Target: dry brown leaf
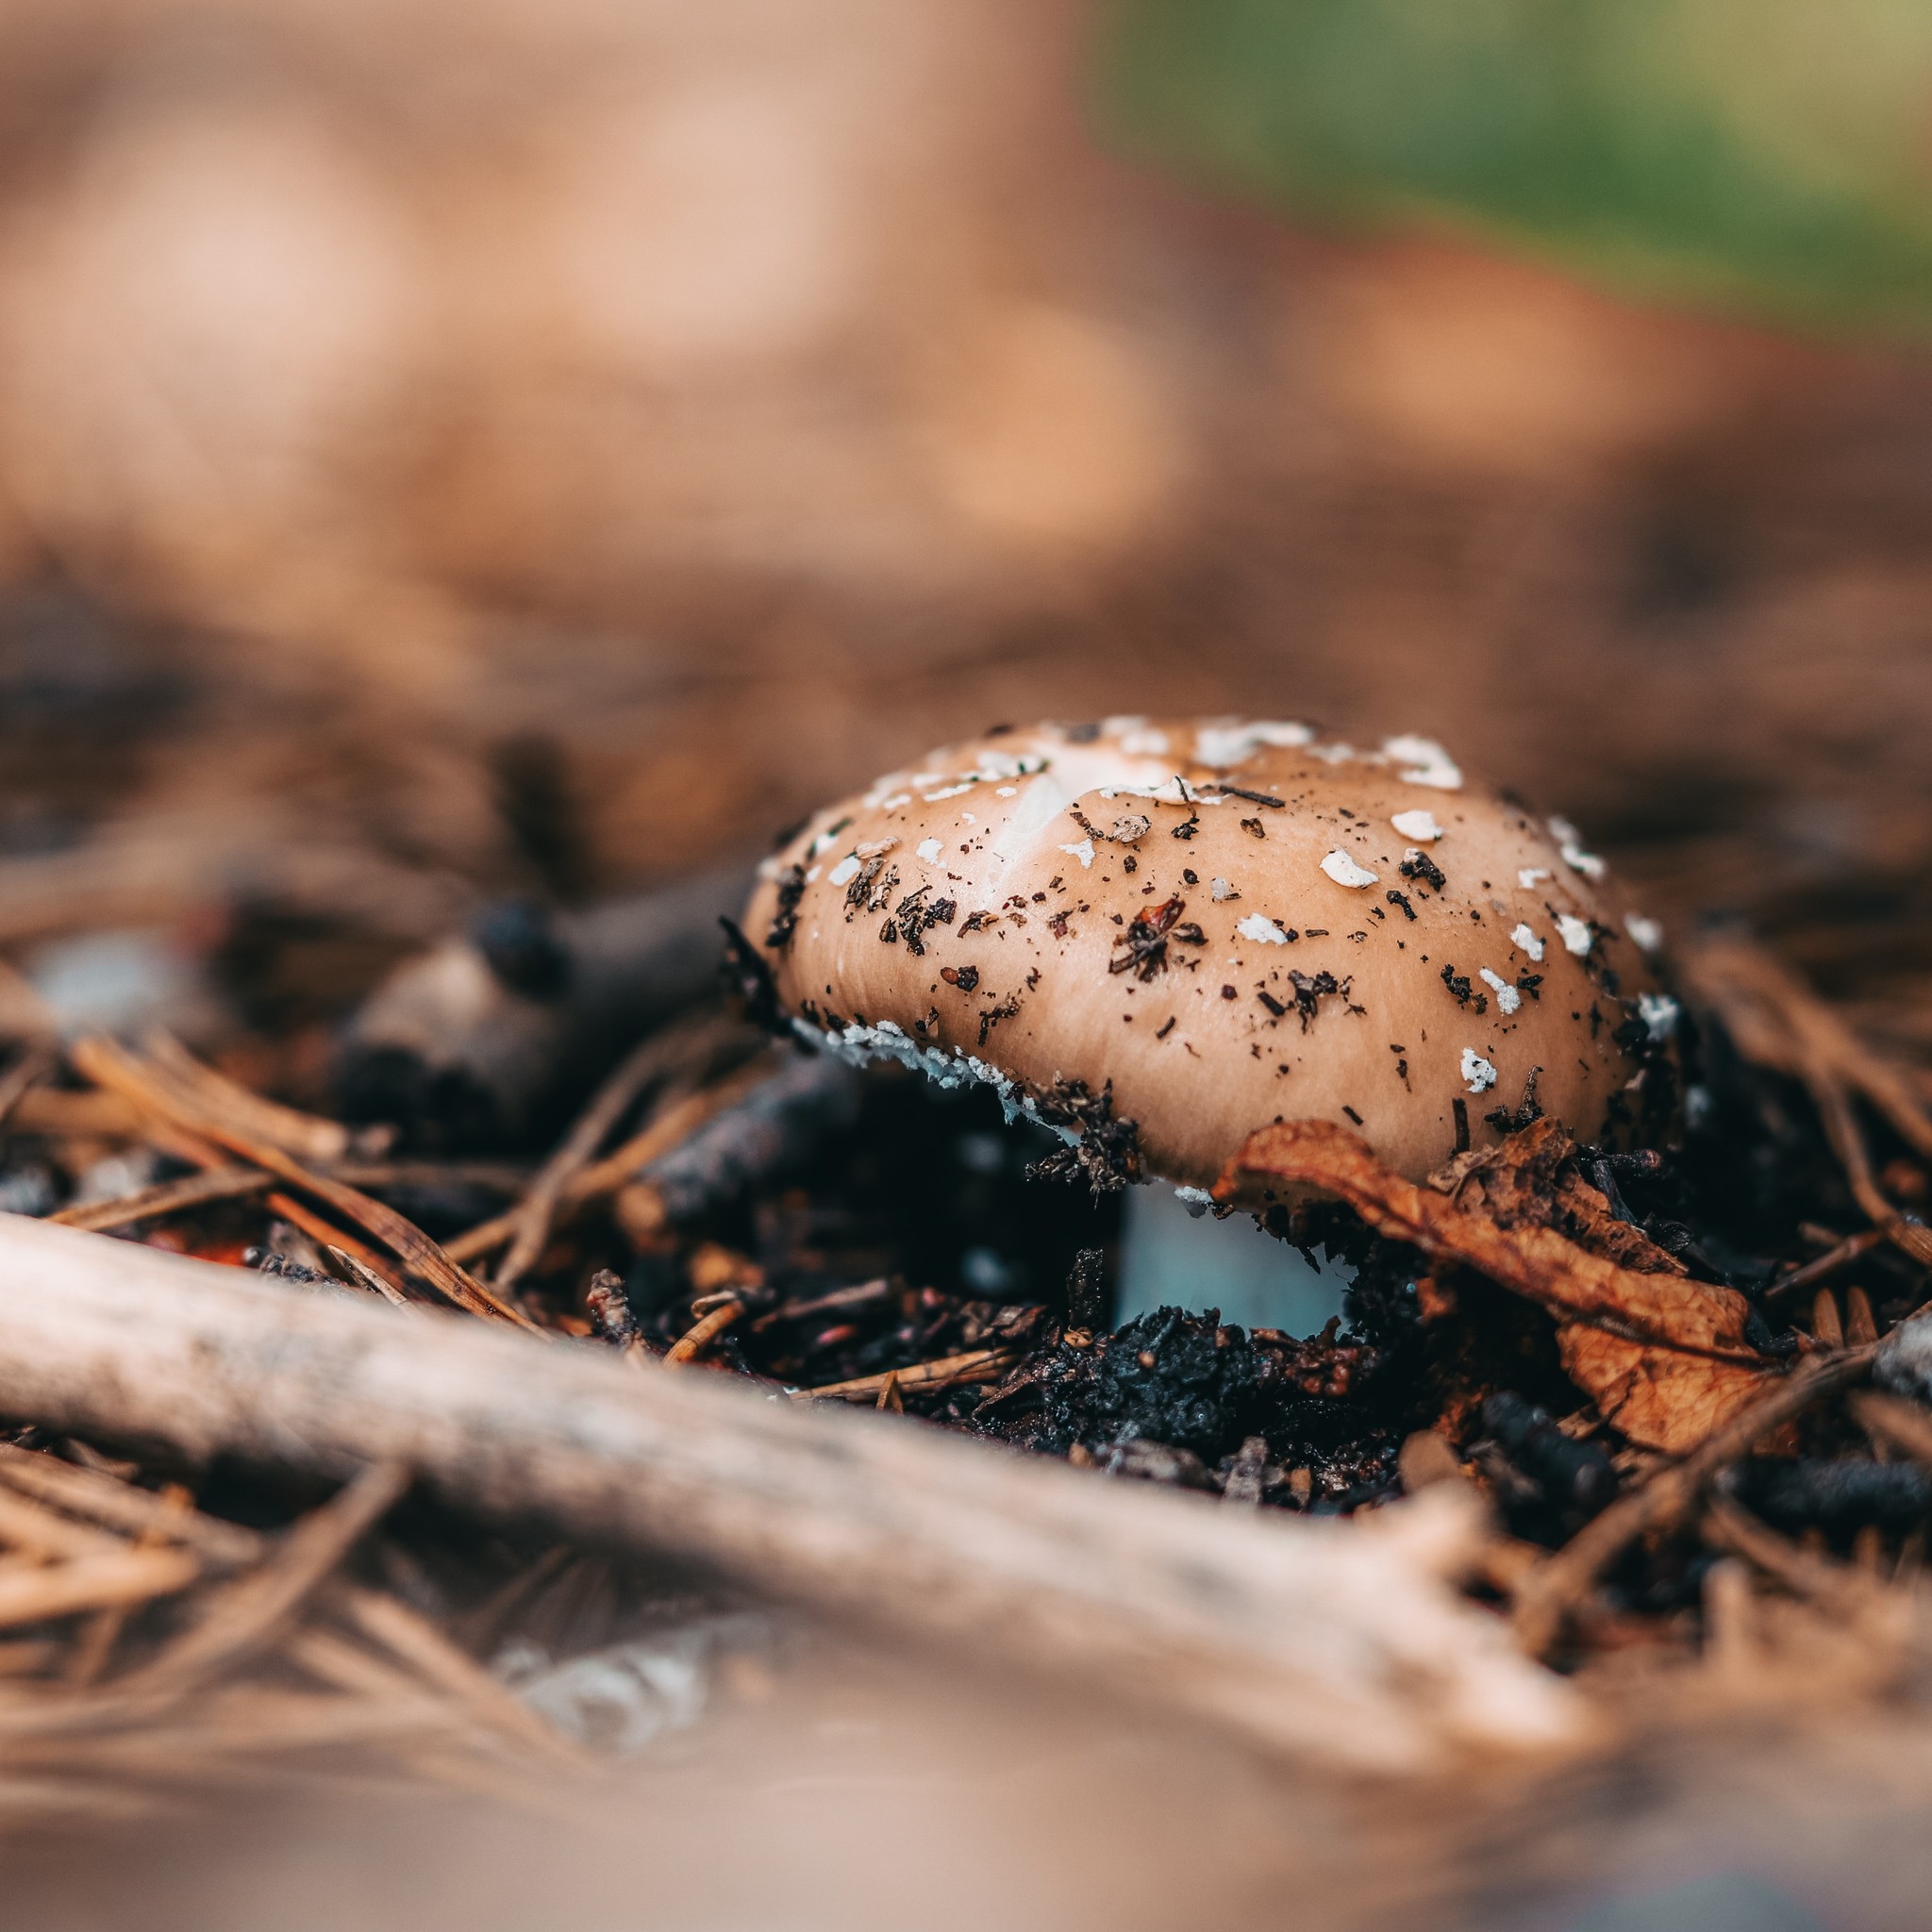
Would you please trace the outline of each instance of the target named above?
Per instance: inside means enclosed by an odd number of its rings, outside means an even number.
[[[1642,1230],[1612,1214],[1607,1196],[1569,1167],[1576,1146],[1557,1120],[1546,1116],[1496,1144],[1458,1156],[1428,1182],[1431,1188],[1449,1194],[1458,1205],[1482,1210],[1502,1228],[1541,1226],[1553,1229],[1587,1251],[1638,1274],[1686,1274],[1682,1261],[1654,1242]]]
[[[1557,1318],[1563,1367],[1610,1424],[1633,1442],[1674,1454],[1686,1453],[1748,1403],[1761,1389],[1767,1367],[1744,1337],[1750,1304],[1727,1288],[1690,1279],[1668,1256],[1640,1236],[1644,1253],[1605,1230],[1609,1219],[1603,1196],[1581,1182],[1556,1188],[1554,1132],[1540,1134],[1514,1161],[1467,1168],[1454,1177],[1462,1197],[1414,1185],[1383,1165],[1361,1138],[1329,1123],[1305,1120],[1264,1128],[1251,1136],[1216,1187],[1217,1197],[1232,1197],[1242,1174],[1259,1174],[1334,1194],[1351,1206],[1376,1232],[1474,1268],[1499,1285],[1543,1307]],[[1645,1272],[1593,1252],[1538,1217],[1543,1210],[1634,1258],[1660,1263]],[[1482,1204],[1467,1204],[1479,1182]],[[1501,1209],[1488,1199],[1493,1185]],[[1521,1224],[1501,1224],[1520,1212]]]

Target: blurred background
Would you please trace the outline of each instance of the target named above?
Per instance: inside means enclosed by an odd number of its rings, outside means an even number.
[[[1320,0],[12,0],[0,13],[0,947],[20,951],[85,926],[250,921],[256,967],[289,951],[291,1011],[348,1002],[399,952],[506,889],[579,900],[756,849],[806,807],[934,742],[1004,718],[1167,708],[1314,715],[1340,732],[1424,728],[1610,846],[1662,910],[1740,909],[1894,1028],[1924,1025],[1913,950],[1932,920],[1932,765],[1922,745],[1932,676],[1932,380],[1918,344],[1932,319],[1932,19],[1909,0],[1817,9],[1730,0],[1338,6]]]
[[[0,9],[0,993],[95,1015],[179,960],[190,1000],[205,969],[291,1052],[273,1078],[298,1094],[337,1021],[398,960],[511,893],[570,908],[757,853],[806,808],[934,744],[999,720],[1166,710],[1311,717],[1345,736],[1420,730],[1588,831],[1668,922],[1741,915],[1890,1043],[1932,1049],[1932,13],[1913,0],[8,0]],[[899,1862],[865,1896],[882,1917],[944,1857],[976,1869],[953,1904],[1025,1924],[1079,1919],[1038,1876],[1037,1820],[1071,1790],[1114,1924],[1164,1920],[1231,1841],[1229,1923],[1275,1923],[1288,1852],[1259,1854],[1266,1817],[1330,1815],[1216,1749],[1209,1768],[1100,1720],[1053,1757],[1038,1713],[928,1706],[931,1689],[883,1693],[885,1739],[849,1776],[788,1731],[776,1806],[826,1858],[816,1911],[869,1853],[852,1822],[888,1788],[918,1797]],[[1681,1787],[1654,1782],[1564,1797],[1574,1831],[1662,1832]],[[46,1850],[44,1924],[123,1924],[128,1866],[72,1907],[76,1853]],[[669,1858],[678,1890],[726,1918],[701,1828]],[[728,1739],[686,1805],[712,1826],[741,1788]],[[243,1888],[218,1908],[203,1887],[179,1923],[260,1923]],[[267,1882],[355,1866],[301,1837]],[[1698,1789],[1725,1816],[1750,1766],[1730,1749]],[[1922,1890],[1895,1887],[1857,1924],[1912,1924]],[[931,1750],[991,1724],[984,1774]],[[1695,1877],[1707,1848],[1672,1844],[1657,1871]],[[1783,1821],[1753,1808],[1748,1864]],[[324,1920],[391,1924],[367,1898]]]

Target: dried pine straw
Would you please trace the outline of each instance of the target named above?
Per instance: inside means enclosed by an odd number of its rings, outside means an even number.
[[[1888,1335],[1932,1291],[1932,1237],[1906,1204],[1932,1149],[1925,1083],[1882,1057],[1768,956],[1730,940],[1686,961],[1686,984],[1749,1066],[1797,1083],[1864,1229],[1824,1229],[1756,1286],[1727,1286],[1692,1243],[1661,1244],[1553,1123],[1537,1120],[1419,1187],[1387,1171],[1360,1140],[1326,1123],[1287,1122],[1257,1133],[1224,1180],[1224,1193],[1257,1177],[1341,1203],[1389,1254],[1412,1256],[1425,1334],[1481,1336],[1483,1290],[1501,1290],[1549,1340],[1581,1407],[1544,1423],[1547,1441],[1594,1447],[1608,1491],[1518,1534],[1509,1457],[1469,1420],[1505,1382],[1469,1383],[1401,1454],[1403,1484],[1472,1484],[1494,1513],[1470,1588],[1507,1620],[1524,1650],[1581,1673],[1612,1704],[1634,1672],[1668,1672],[1740,1695],[1736,1658],[1856,1652],[1862,1682],[1891,1685],[1924,1649],[1916,1541],[1865,1525],[1848,1560],[1815,1531],[1796,1541],[1752,1507],[1763,1473],[1864,1472],[1932,1464],[1932,1409],[1862,1388]],[[210,1215],[308,1238],[308,1258],[346,1291],[448,1306],[535,1335],[591,1334],[626,1356],[768,1376],[791,1395],[962,1420],[1008,1414],[1084,1373],[1108,1342],[1066,1328],[1048,1305],[938,1321],[905,1285],[881,1275],[808,1293],[780,1286],[698,1224],[678,1225],[652,1170],[707,1134],[767,1136],[756,1111],[782,1067],[740,1025],[705,1014],[654,1033],[621,1062],[534,1170],[495,1163],[384,1161],[383,1139],[254,1093],[160,1036],[137,1048],[95,1038],[70,1048],[65,1067],[36,1048],[0,1077],[0,1122],[10,1135],[150,1148],[195,1171],[50,1217],[74,1227],[206,1239]],[[518,1752],[582,1772],[591,1760],[490,1673],[478,1654],[577,1572],[563,1550],[508,1580],[464,1623],[438,1624],[355,1570],[355,1556],[398,1498],[401,1477],[375,1466],[289,1528],[263,1534],[71,1457],[0,1444],[0,1820],[60,1807],[115,1811],[165,1802],[165,1791],[262,1775],[431,1777],[466,1790],[512,1790]],[[1242,1506],[1309,1507],[1309,1470],[1284,1466],[1257,1435],[1224,1469],[1140,1459],[1141,1474],[1222,1492]],[[759,1364],[789,1361],[787,1338],[893,1319],[917,1340],[865,1372],[790,1381]],[[510,1197],[505,1209],[440,1242],[380,1195],[467,1180]],[[612,1274],[570,1299],[560,1276],[617,1241],[684,1284],[645,1322]],[[1268,1342],[1272,1362],[1324,1401],[1349,1386],[1334,1337]],[[1689,1612],[1633,1608],[1633,1576],[1693,1579]],[[494,1282],[469,1270],[501,1253]]]
[[[390,1592],[343,1576],[350,1557],[399,1498],[404,1483],[393,1470],[375,1466],[282,1532],[262,1535],[200,1511],[181,1490],[163,1495],[46,1454],[0,1445],[0,1623],[56,1633],[8,1649],[0,1674],[0,1824],[55,1812],[120,1816],[173,1807],[195,1790],[254,1787],[266,1775],[357,1784],[375,1772],[517,1794],[516,1772],[535,1750],[560,1774],[584,1770],[585,1754],[500,1684],[455,1639]]]

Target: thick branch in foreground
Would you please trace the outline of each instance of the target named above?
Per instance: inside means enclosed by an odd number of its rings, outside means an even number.
[[[1360,1768],[1415,1768],[1461,1744],[1547,1746],[1578,1734],[1582,1709],[1566,1687],[1515,1654],[1499,1621],[1457,1598],[1444,1578],[1473,1559],[1480,1525],[1455,1484],[1357,1524],[1268,1520],[995,1452],[891,1416],[801,1408],[706,1373],[657,1371],[432,1312],[290,1294],[243,1273],[0,1215],[0,1389],[16,1415],[111,1439],[158,1441],[197,1460],[224,1453],[265,1463],[340,1473],[372,1460],[398,1464],[461,1507],[620,1547],[677,1553],[750,1585],[897,1633],[1150,1697],[1266,1742]]]

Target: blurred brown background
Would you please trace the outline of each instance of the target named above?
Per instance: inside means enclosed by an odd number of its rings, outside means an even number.
[[[0,835],[12,859],[0,941],[232,887],[413,934],[529,873],[502,805],[533,788],[556,818],[551,884],[591,892],[757,845],[801,808],[936,741],[1005,716],[1224,708],[1315,715],[1341,732],[1424,728],[1587,828],[1643,875],[1658,908],[1743,908],[1845,991],[1874,994],[1931,923],[1932,764],[1922,745],[1932,679],[1932,384],[1922,362],[1622,307],[1541,271],[1437,240],[1324,240],[1188,193],[1108,158],[1083,130],[1081,8],[943,0],[720,0],[705,8],[591,1],[13,0],[0,22]]]
[[[11,0],[0,12],[0,948],[114,925],[194,927],[238,903],[307,937],[310,982],[345,1006],[391,958],[507,889],[580,899],[757,849],[806,807],[939,741],[1005,717],[1227,708],[1319,718],[1342,735],[1424,730],[1584,827],[1642,880],[1651,911],[1740,910],[1890,1036],[1931,1045],[1932,375],[1922,359],[1624,306],[1541,270],[1438,238],[1341,240],[1191,193],[1102,153],[1080,110],[1086,11],[1071,0]],[[1252,1767],[1222,1765],[1170,1816],[1165,1749],[1103,1740],[1055,1789],[1132,1782],[1122,1837],[1168,1817],[1124,1890],[1180,1831],[1209,1852],[1245,1837]],[[932,1826],[911,1837],[1021,1886],[1026,1862]],[[1238,1923],[1274,1921],[1277,1878],[1234,1863]],[[1041,1747],[1002,1730],[995,1784]]]

